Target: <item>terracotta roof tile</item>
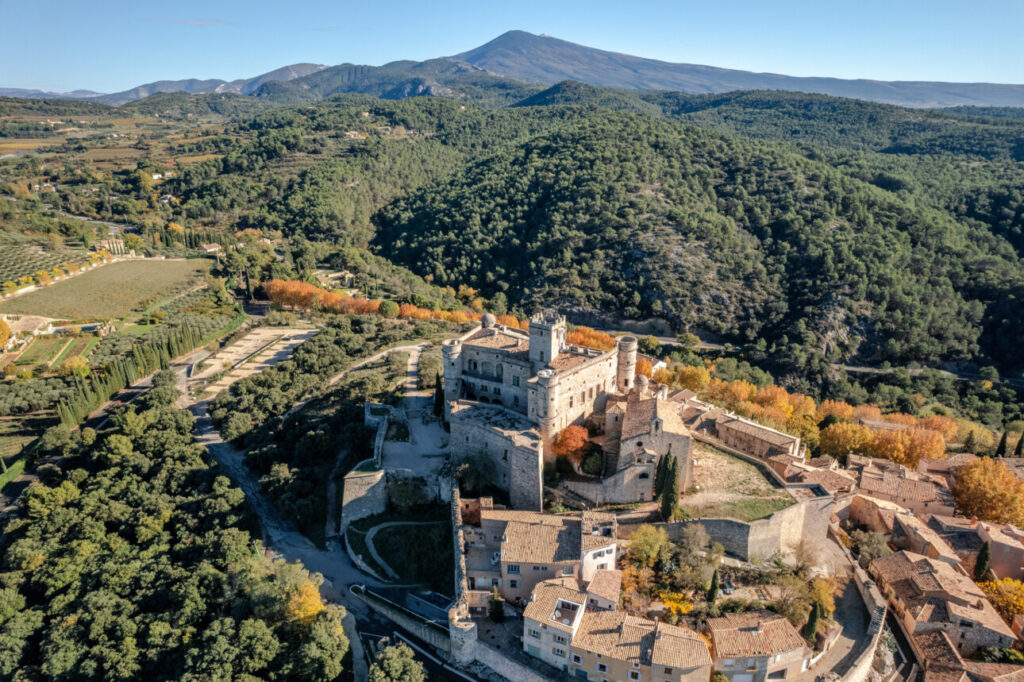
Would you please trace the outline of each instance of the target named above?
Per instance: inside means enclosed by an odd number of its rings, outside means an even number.
[[[587,588],[588,593],[616,604],[618,603],[621,590],[621,582],[622,572],[619,570],[611,570],[607,569],[596,571],[593,578]]]
[[[806,643],[794,627],[783,617],[768,611],[752,611],[744,613],[731,613],[719,618],[708,618],[708,624],[712,637],[716,657],[768,656],[807,647]]]

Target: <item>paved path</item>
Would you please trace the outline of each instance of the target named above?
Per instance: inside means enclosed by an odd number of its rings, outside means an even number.
[[[446,521],[439,520],[435,521],[409,522],[395,521],[397,522],[386,522],[373,527],[367,531],[365,540],[369,553],[379,566],[383,568],[390,578],[397,580],[400,576],[381,558],[376,549],[374,543],[374,538],[379,531],[386,528],[398,526],[413,526],[434,525],[440,523],[449,523]]]

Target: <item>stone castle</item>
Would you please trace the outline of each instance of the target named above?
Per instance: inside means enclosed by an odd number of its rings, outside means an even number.
[[[558,433],[569,425],[586,423],[603,434],[596,439],[603,444],[604,464],[600,477],[577,477],[565,484],[574,493],[595,504],[652,501],[657,457],[670,453],[679,459],[680,489],[688,487],[692,474],[690,435],[679,417],[680,406],[670,399],[664,387],[654,391],[646,377],[636,377],[637,338],[622,336],[613,349],[605,351],[568,344],[565,317],[540,313],[531,318],[528,332],[497,324],[493,315],[484,315],[482,326],[460,339],[446,340],[443,345],[445,415],[451,426],[451,451],[456,461],[475,455],[486,457],[491,483],[509,492],[513,508],[541,510],[543,503],[543,463],[553,459],[550,446]]]

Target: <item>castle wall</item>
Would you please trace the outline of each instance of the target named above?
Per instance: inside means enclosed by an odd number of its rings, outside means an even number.
[[[464,345],[460,358],[462,383],[466,394],[478,400],[485,400],[491,403],[499,403],[505,407],[527,415],[528,402],[527,383],[533,374],[529,362],[511,359],[505,353],[491,349],[468,345]]]
[[[624,504],[654,500],[654,477],[656,468],[654,464],[634,464],[604,479],[598,481],[566,480],[562,482],[565,487],[596,505],[613,504]]]
[[[546,386],[541,382],[531,382],[530,418],[538,422],[548,419],[553,434],[575,423],[581,423],[592,414],[604,410],[608,393],[615,391],[616,353],[612,351],[589,360],[570,371],[553,372]]]
[[[673,541],[682,539],[683,529],[690,525],[702,525],[712,541],[722,544],[727,554],[745,561],[750,561],[754,558],[767,559],[777,554],[787,554],[796,550],[801,541],[812,550],[826,541],[832,500],[828,497],[802,500],[765,518],[750,522],[724,518],[705,518],[653,525],[664,527]],[[636,528],[619,525],[619,537],[626,537]]]
[[[526,510],[542,510],[542,448],[538,442],[536,448],[516,444],[513,438],[490,426],[468,419],[460,419],[456,414],[451,423],[450,449],[456,461],[481,453],[488,462],[487,472],[489,481],[496,486],[509,492],[512,508]]]

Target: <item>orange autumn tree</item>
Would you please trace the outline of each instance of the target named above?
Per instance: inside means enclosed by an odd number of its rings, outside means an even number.
[[[637,359],[635,369],[635,376],[645,376],[649,378],[652,376],[653,369],[652,368],[652,363],[646,358],[641,357]]]
[[[577,425],[571,425],[560,432],[556,437],[552,446],[552,450],[555,455],[567,457],[575,466],[579,466],[588,447],[588,432],[585,427]]]
[[[920,428],[938,432],[943,437],[946,442],[953,442],[957,440],[958,430],[958,426],[952,418],[942,415],[932,415],[921,419],[917,424]]]
[[[615,338],[604,332],[598,331],[586,326],[577,326],[573,330],[568,332],[566,336],[566,340],[569,344],[583,346],[603,350],[610,350],[615,347],[616,343]]]
[[[702,391],[707,387],[711,380],[710,372],[706,367],[698,366],[684,366],[678,368],[675,373],[675,382],[679,387],[696,392]]]
[[[819,423],[831,414],[841,420],[852,420],[854,412],[853,406],[843,401],[825,400],[818,405],[816,413],[816,418]]]
[[[960,467],[957,471],[956,481],[953,490],[958,513],[966,517],[971,517],[994,523],[1010,523],[1017,526],[1024,526],[1024,482],[1020,481],[1002,462],[991,458],[982,457]]]
[[[857,454],[862,454],[872,441],[873,433],[866,427],[848,422],[837,422],[820,431],[819,436],[819,450],[821,454],[839,458],[850,452]]]

